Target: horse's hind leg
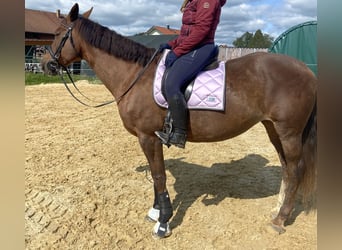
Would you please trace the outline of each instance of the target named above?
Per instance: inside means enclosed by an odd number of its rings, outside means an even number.
[[[301,135],[297,134],[290,135],[282,132],[286,130],[279,129],[279,125],[277,128],[271,121],[262,121],[265,127],[272,143],[275,147],[278,153],[279,157],[282,167],[282,180],[278,199],[277,206],[273,211],[278,213],[272,221],[272,225],[274,229],[280,233],[285,232],[284,226],[284,222],[288,219],[294,207],[295,200],[296,194],[301,176],[299,163],[302,152],[302,148]]]
[[[273,122],[265,120],[266,121],[262,121],[263,124],[266,129],[268,135],[271,142],[274,146],[278,154],[278,155],[282,168],[284,168],[285,164],[284,154],[280,140],[278,135],[274,127],[274,126]],[[286,183],[282,180],[277,202],[276,207],[273,208],[271,212],[272,217],[275,218],[279,211],[284,201],[285,195]]]
[[[169,221],[173,214],[173,211],[171,203],[168,192],[166,188],[166,176],[164,163],[163,150],[162,145],[159,139],[155,136],[143,135],[139,135],[139,142],[148,161],[151,170],[151,174],[154,182],[154,193],[155,195],[153,207],[149,211],[148,218],[156,222],[156,223],[153,229],[153,236],[160,238],[168,237],[171,233],[171,230],[169,226]]]
[[[288,219],[294,207],[296,194],[297,192],[302,173],[300,172],[301,167],[299,166],[301,155],[302,150],[301,135],[292,136],[288,136],[281,140],[284,153],[285,165],[283,165],[282,170],[283,176],[282,180],[283,184],[283,190],[285,193],[283,200],[283,203],[280,208],[278,215],[272,220],[273,226],[279,233],[285,232],[284,226],[284,222]]]

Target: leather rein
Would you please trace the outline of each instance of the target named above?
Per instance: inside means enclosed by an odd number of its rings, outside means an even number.
[[[125,92],[116,100],[107,101],[103,103],[95,105],[91,105],[86,103],[82,101],[77,97],[74,94],[70,89],[66,81],[63,76],[63,70],[64,70],[67,74],[69,79],[74,87],[83,97],[92,102],[94,102],[83,94],[77,87],[73,80],[69,68],[59,63],[58,61],[61,54],[61,51],[65,44],[69,38],[72,46],[79,56],[79,54],[76,49],[72,36],[72,32],[73,26],[66,26],[63,24],[67,30],[58,47],[55,53],[52,51],[51,47],[46,47],[50,54],[52,61],[49,65],[56,68],[60,67],[63,69],[62,71],[58,71],[63,81],[64,85],[73,98],[82,104],[88,107],[92,107],[96,108],[104,106],[115,102],[118,104],[125,95],[129,92],[144,73],[155,57],[159,51],[158,48],[154,53],[150,59],[144,67],[139,72],[129,86]]]

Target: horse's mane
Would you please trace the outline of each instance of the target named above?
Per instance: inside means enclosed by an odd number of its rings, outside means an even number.
[[[150,49],[111,30],[91,20],[79,16],[79,21],[74,28],[78,28],[80,36],[88,43],[93,46],[106,52],[109,54],[127,61],[132,61],[137,63],[143,66],[145,66],[152,55],[154,49]]]

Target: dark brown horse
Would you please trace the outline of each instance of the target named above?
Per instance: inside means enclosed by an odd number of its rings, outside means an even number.
[[[225,111],[190,110],[188,133],[188,141],[193,142],[212,142],[226,140],[245,132],[258,122],[262,122],[278,154],[282,167],[282,182],[276,216],[272,221],[273,227],[280,233],[285,232],[284,223],[289,217],[294,207],[296,194],[301,190],[304,198],[311,197],[315,191],[316,157],[316,105],[317,79],[304,63],[288,56],[265,53],[255,53],[226,62],[226,102]],[[152,96],[152,84],[157,63],[161,55],[159,52],[152,62],[148,63],[155,51],[128,39],[88,19],[91,9],[81,16],[76,3],[68,15],[64,18],[56,32],[55,39],[51,47],[53,53],[44,57],[42,65],[47,73],[55,70],[54,63],[58,62],[58,66],[66,66],[81,59],[85,59],[117,101],[118,109],[125,128],[132,134],[136,135],[149,163],[154,183],[155,199],[148,216],[156,222],[153,232],[160,237],[165,237],[171,234],[168,222],[172,215],[172,208],[166,187],[166,178],[162,144],[153,132],[162,128],[167,111],[156,104]],[[142,69],[146,70],[135,81],[136,77]]]

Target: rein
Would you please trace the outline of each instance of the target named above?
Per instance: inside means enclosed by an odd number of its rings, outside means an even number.
[[[80,55],[79,54],[76,49],[72,36],[72,30],[73,26],[68,26],[70,27],[65,27],[67,28],[67,32],[66,33],[62,39],[55,53],[54,54],[52,50],[49,46],[47,48],[52,58],[54,65],[50,65],[57,68],[57,66],[63,67],[61,68],[66,71],[69,79],[76,90],[84,97],[90,101],[94,102],[83,94],[77,87],[72,78],[70,71],[66,66],[62,65],[58,62],[61,52],[61,51],[65,44],[68,38],[70,38],[70,41],[74,49],[78,55]],[[73,98],[85,106],[90,107],[96,108],[104,106],[112,103],[115,102],[118,104],[122,99],[133,87],[140,78],[145,72],[148,67],[154,59],[159,51],[158,49],[157,49],[152,56],[145,66],[139,72],[135,78],[131,83],[125,92],[122,94],[120,96],[117,100],[113,100],[109,101],[96,105],[90,105],[82,101],[77,97],[74,94],[70,89],[66,81],[63,76],[63,71],[59,73],[63,81],[64,85]]]
[[[60,73],[61,78],[63,81],[64,85],[73,98],[77,101],[85,106],[90,107],[96,108],[104,106],[112,103],[116,101],[114,100],[108,101],[97,105],[93,105],[87,104],[79,99],[79,98],[75,96],[68,86],[66,81],[63,76],[63,72]],[[77,91],[84,97],[90,101],[95,102],[93,101],[87,97],[78,89],[71,76],[70,71],[68,68],[62,65],[61,65],[63,69],[67,72],[68,77],[72,83],[72,84]]]

